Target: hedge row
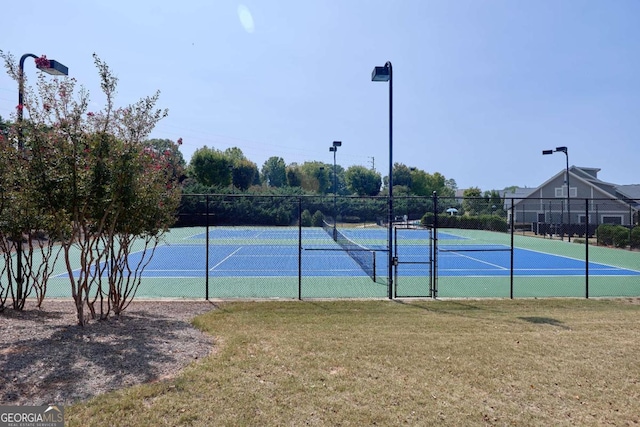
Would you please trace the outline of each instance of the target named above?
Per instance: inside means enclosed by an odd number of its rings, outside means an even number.
[[[640,248],[640,226],[637,226],[631,229],[630,228],[620,225],[601,224],[597,229],[597,241],[599,245],[612,246],[619,248],[623,248],[630,247],[635,249]]]
[[[508,225],[505,219],[495,215],[488,215],[468,216],[466,215],[460,216],[444,214],[438,214],[438,227],[445,228],[477,229],[482,230],[487,230],[504,232],[508,231]],[[422,218],[420,223],[424,226],[433,226],[434,222],[434,214],[428,211]]]

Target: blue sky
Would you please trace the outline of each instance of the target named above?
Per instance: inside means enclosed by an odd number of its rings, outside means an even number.
[[[389,172],[388,84],[371,82],[372,67],[392,61],[394,74],[394,161],[455,179],[460,188],[500,189],[512,185],[535,187],[566,166],[563,153],[542,157],[541,150],[568,145],[570,164],[601,168],[600,179],[620,184],[640,183],[639,162],[640,108],[640,2],[635,0],[597,1],[582,0],[492,1],[471,0],[341,1],[246,0],[120,1],[94,2],[67,0],[52,2],[25,0],[3,4],[0,49],[19,57],[24,53],[44,54],[67,65],[71,74],[90,91],[96,111],[104,104],[91,54],[97,53],[119,77],[117,105],[124,105],[161,90],[159,106],[169,108],[169,117],[160,122],[152,136],[176,140],[182,136],[185,159],[203,145],[223,150],[237,145],[260,169],[267,157],[280,156],[288,163],[316,160],[332,163],[331,142],[338,139],[344,143],[337,153],[337,164],[373,166],[384,176]],[[0,115],[8,119],[17,104],[17,86],[3,71],[0,75]],[[24,72],[33,83],[37,69],[28,62]]]

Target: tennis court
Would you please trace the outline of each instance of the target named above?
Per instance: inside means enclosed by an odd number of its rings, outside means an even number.
[[[386,297],[388,293],[387,280],[388,272],[387,229],[380,227],[340,229],[341,234],[352,241],[347,248],[358,246],[356,255],[332,239],[329,232],[320,228],[274,227],[211,227],[207,236],[205,228],[173,229],[160,246],[142,276],[142,284],[138,292],[138,297],[219,298],[251,298]],[[518,236],[513,253],[513,283],[517,296],[584,296],[585,271],[588,265],[588,277],[596,295],[628,296],[640,294],[640,254],[604,248],[593,248],[593,256],[587,264],[578,245]],[[473,230],[455,230],[440,231],[437,237],[437,297],[509,297],[511,288],[511,252],[507,234]],[[395,230],[393,251],[399,262],[394,268],[394,296],[430,296],[434,285],[433,237],[429,229],[409,230]],[[53,296],[69,296],[66,273],[61,271],[51,281],[48,295]],[[135,264],[141,253],[134,252],[131,256]],[[598,291],[599,286],[606,286],[606,290]]]

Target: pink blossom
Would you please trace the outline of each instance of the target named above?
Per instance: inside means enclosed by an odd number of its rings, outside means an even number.
[[[35,61],[37,68],[49,68],[50,66],[50,62],[47,58],[46,55],[42,55],[41,57],[35,59]]]
[[[179,139],[178,137],[177,143],[178,145],[182,145],[183,141],[184,140],[180,137]]]
[[[89,117],[93,117],[96,115],[92,112],[88,112],[87,115]]]
[[[22,104],[18,104],[16,108],[18,111],[22,111],[24,107]]]

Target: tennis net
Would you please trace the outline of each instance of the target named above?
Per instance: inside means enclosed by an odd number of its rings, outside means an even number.
[[[335,228],[333,224],[323,221],[323,228],[336,243],[341,246],[354,261],[362,268],[364,272],[370,276],[373,281],[376,281],[376,252],[357,243],[350,239],[341,232]]]

